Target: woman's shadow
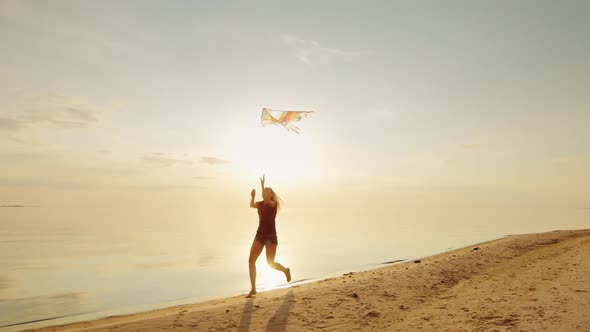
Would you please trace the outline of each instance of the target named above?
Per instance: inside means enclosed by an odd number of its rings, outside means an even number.
[[[288,318],[291,309],[295,303],[293,291],[289,289],[289,292],[283,297],[283,301],[273,316],[267,321],[266,331],[285,331],[287,326]],[[250,328],[252,311],[254,307],[254,298],[250,298],[245,303],[238,332],[248,332]]]

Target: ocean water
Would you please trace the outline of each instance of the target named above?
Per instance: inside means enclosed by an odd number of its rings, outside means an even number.
[[[173,221],[165,215],[153,216],[145,223],[128,215],[85,213],[40,207],[0,208],[0,331],[13,331],[98,318],[116,314],[122,314],[246,293],[249,289],[247,259],[257,224],[256,211],[237,209],[214,220],[205,216],[174,216]],[[589,227],[589,211],[574,205],[549,209],[535,202],[517,207],[500,204],[471,205],[467,207],[446,203],[417,209],[414,205],[400,204],[377,210],[362,204],[356,207],[290,208],[280,213],[277,219],[279,245],[276,260],[291,268],[294,280],[312,281],[349,272],[369,269],[389,261],[413,259],[501,237],[509,234]],[[258,261],[258,288],[263,291],[285,285],[284,275],[265,266],[264,251]]]

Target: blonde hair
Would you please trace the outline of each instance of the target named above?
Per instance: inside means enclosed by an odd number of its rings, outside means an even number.
[[[272,200],[274,200],[277,204],[277,210],[280,210],[283,206],[284,208],[284,202],[276,193],[271,187],[267,187],[264,189],[269,189],[272,194]]]

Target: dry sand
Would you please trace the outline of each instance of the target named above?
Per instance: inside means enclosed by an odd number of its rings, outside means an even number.
[[[253,299],[246,299],[242,296],[189,305],[184,305],[150,312],[44,329],[40,331],[239,331],[305,331],[316,330],[339,331],[361,330],[418,331],[590,331],[590,230],[577,230],[513,236],[422,259],[420,263],[406,262],[348,276],[344,276],[289,288],[260,293]]]

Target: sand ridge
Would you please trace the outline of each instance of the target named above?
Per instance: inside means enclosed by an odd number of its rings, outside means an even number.
[[[421,263],[407,262],[302,285],[260,293],[255,298],[246,299],[242,296],[189,305],[184,305],[143,313],[42,329],[38,331],[337,331],[364,330],[413,331],[590,331],[590,317],[587,313],[590,301],[590,230],[576,230],[512,236],[421,259]]]

